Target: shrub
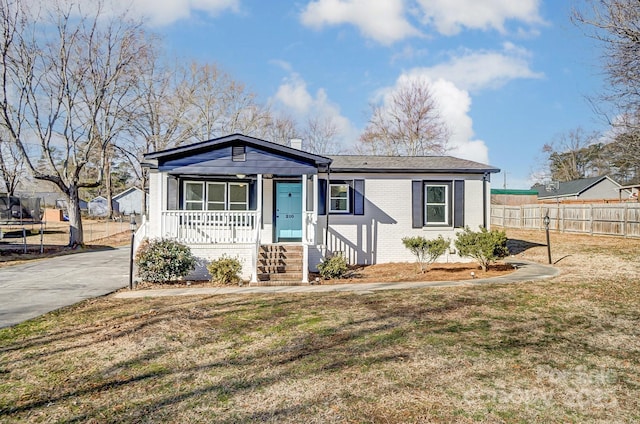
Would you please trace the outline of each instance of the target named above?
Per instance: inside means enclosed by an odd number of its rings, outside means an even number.
[[[242,269],[242,265],[240,261],[237,257],[231,257],[223,254],[219,259],[213,260],[207,265],[207,269],[210,273],[212,282],[218,282],[224,284],[235,284],[241,282],[240,274]]]
[[[147,282],[162,283],[176,280],[187,275],[195,268],[196,260],[187,246],[170,239],[156,239],[154,240],[144,240],[141,244],[136,253],[135,262],[138,268],[138,276]]]
[[[348,271],[348,265],[345,258],[342,254],[336,254],[326,258],[318,265],[318,269],[321,276],[325,279],[339,278],[343,278]]]
[[[505,232],[496,230],[489,231],[485,228],[481,226],[479,232],[472,231],[466,226],[463,232],[459,233],[455,242],[455,246],[459,252],[460,256],[469,257],[476,259],[485,273],[489,265],[499,259],[506,257],[509,253],[506,245],[507,239]]]
[[[445,253],[450,244],[450,240],[445,240],[441,235],[433,240],[429,240],[421,236],[410,237],[406,237],[402,239],[404,245],[416,258],[419,265],[420,272],[424,273],[427,267]]]

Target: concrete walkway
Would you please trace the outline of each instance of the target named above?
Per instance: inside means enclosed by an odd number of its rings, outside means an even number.
[[[282,286],[253,287],[249,286],[241,287],[235,286],[227,287],[191,288],[187,287],[181,288],[123,291],[115,294],[114,297],[123,299],[132,298],[196,295],[274,293],[308,293],[331,292],[353,292],[365,294],[381,290],[410,289],[421,288],[471,285],[497,283],[514,283],[551,278],[559,274],[559,270],[554,267],[531,262],[515,260],[506,260],[518,268],[515,272],[504,276],[481,279],[482,278],[458,281],[422,282],[367,283],[319,285]]]
[[[46,259],[30,261],[23,264],[0,268],[0,328],[17,324],[26,320],[63,307],[74,304],[82,300],[108,294],[128,285],[129,271],[129,247],[104,250],[94,250]]]

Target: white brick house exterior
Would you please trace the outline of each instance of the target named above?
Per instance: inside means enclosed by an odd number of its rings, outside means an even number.
[[[243,277],[255,283],[258,278],[259,249],[261,245],[285,244],[302,246],[303,256],[301,282],[307,282],[309,270],[314,271],[325,254],[340,252],[353,264],[368,264],[413,261],[412,257],[401,242],[402,237],[417,235],[434,238],[440,235],[453,240],[457,231],[466,226],[476,228],[489,225],[490,174],[500,170],[483,164],[447,156],[412,157],[346,156],[320,156],[246,136],[236,134],[191,145],[145,155],[145,165],[150,169],[148,218],[136,235],[136,244],[144,237],[170,237],[189,245],[202,264],[191,278],[206,278],[204,263],[225,253],[239,257],[243,263]],[[441,261],[460,261],[452,247]]]

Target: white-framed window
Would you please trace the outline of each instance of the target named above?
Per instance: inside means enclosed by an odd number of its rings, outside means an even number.
[[[207,205],[206,210],[226,210],[227,196],[226,183],[222,182],[206,182],[207,192]]]
[[[184,184],[184,204],[185,210],[208,210],[212,211],[233,210],[249,210],[249,184],[244,182],[208,182],[186,181]]]
[[[185,182],[184,189],[184,198],[185,210],[203,210],[204,200],[204,184],[201,182]]]
[[[350,188],[349,184],[345,183],[330,183],[329,194],[329,213],[350,213],[350,207],[351,203],[350,194]]]
[[[424,184],[424,199],[425,203],[424,208],[424,219],[425,225],[449,225],[449,213],[450,209],[449,200],[449,196],[450,184],[429,182]]]
[[[227,183],[228,193],[227,210],[248,210],[249,196],[248,183]]]

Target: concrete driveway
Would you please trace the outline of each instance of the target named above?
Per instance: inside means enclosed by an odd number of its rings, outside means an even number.
[[[128,285],[129,255],[130,247],[114,249],[90,251],[29,262],[24,264],[0,268],[0,328],[13,325],[85,299],[105,295]]]

